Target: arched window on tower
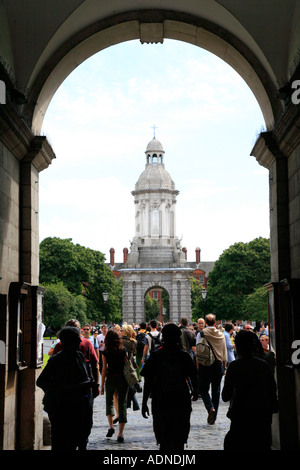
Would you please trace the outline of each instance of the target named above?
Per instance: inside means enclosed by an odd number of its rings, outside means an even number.
[[[157,154],[153,154],[152,160],[152,164],[155,165],[157,165],[158,159]]]
[[[162,154],[159,155],[159,159],[158,163],[161,164],[162,164]]]
[[[150,154],[148,154],[147,157],[147,164],[151,163],[150,162]]]

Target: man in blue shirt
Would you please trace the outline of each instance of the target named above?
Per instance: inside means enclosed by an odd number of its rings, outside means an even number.
[[[231,335],[233,334],[234,329],[234,325],[231,323],[226,323],[225,325],[225,329],[223,333],[224,334],[227,350],[227,367],[229,363],[235,360],[234,349],[231,339]]]

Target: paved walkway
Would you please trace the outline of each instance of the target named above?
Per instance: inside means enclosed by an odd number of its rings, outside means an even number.
[[[135,451],[139,450],[152,451],[158,451],[159,447],[157,446],[153,431],[152,418],[151,413],[148,419],[143,418],[140,411],[127,410],[128,416],[128,421],[125,427],[124,434],[125,441],[122,445],[117,442],[118,425],[115,426],[116,431],[112,438],[106,438],[108,427],[107,417],[105,415],[105,396],[99,396],[94,400],[93,422],[94,422],[89,441],[88,450],[109,451],[114,453],[118,451]],[[230,422],[226,415],[228,408],[228,403],[224,403],[220,397],[220,403],[217,420],[214,425],[207,424],[207,413],[201,398],[196,402],[192,402],[191,427],[186,451],[211,450],[223,450],[223,446],[224,438],[229,428]],[[44,353],[47,353],[52,341],[46,340],[44,343]],[[137,393],[137,398],[141,408],[142,393]],[[149,398],[148,405],[150,411],[151,402]]]
[[[108,423],[105,414],[105,396],[98,396],[94,402],[94,422],[89,441],[88,450],[101,450],[115,452],[120,450],[133,451],[140,450],[155,451],[159,450],[154,436],[152,424],[152,415],[147,419],[142,418],[141,411],[134,411],[128,408],[128,421],[125,426],[124,435],[125,440],[123,444],[117,443],[118,425],[114,426],[116,431],[112,438],[105,438],[108,428]],[[188,444],[185,450],[189,451],[200,450],[223,450],[223,446],[224,438],[229,428],[230,421],[226,416],[228,408],[228,404],[220,400],[220,404],[217,421],[214,425],[207,424],[207,413],[201,398],[196,402],[192,402],[191,427]],[[141,408],[142,393],[136,394]],[[149,409],[151,404],[149,399],[148,405]]]

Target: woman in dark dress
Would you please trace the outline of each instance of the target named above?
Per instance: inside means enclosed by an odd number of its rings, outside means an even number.
[[[92,419],[93,399],[91,389],[92,384],[87,373],[85,357],[79,349],[80,343],[80,329],[68,326],[61,329],[59,336],[62,347],[61,351],[49,358],[48,362],[35,383],[45,392],[43,403],[45,411],[47,412],[51,423],[51,446],[52,450],[85,450],[92,425]]]
[[[101,386],[101,395],[104,395],[104,387],[106,394],[106,414],[108,419],[109,427],[106,437],[111,437],[115,431],[113,427],[114,405],[114,393],[117,392],[118,396],[119,425],[118,442],[124,442],[123,432],[127,419],[127,401],[128,385],[123,373],[125,361],[127,361],[126,350],[123,346],[122,341],[118,334],[112,330],[109,330],[105,338],[105,348],[103,352],[103,364]]]
[[[184,445],[187,441],[190,429],[190,415],[192,410],[191,401],[191,395],[194,402],[198,399],[197,376],[197,369],[190,355],[181,349],[181,342],[180,342],[181,330],[177,325],[169,323],[162,330],[163,342],[163,346],[159,349],[151,354],[143,368],[141,374],[145,378],[142,409],[142,414],[145,419],[149,416],[149,410],[147,405],[147,401],[151,393],[152,401],[153,427],[155,436],[157,441],[160,445],[160,451],[166,452],[183,451]]]
[[[257,447],[261,450],[271,450],[272,437],[271,432],[272,415],[278,412],[278,406],[276,386],[272,370],[265,360],[257,357],[257,336],[251,331],[242,330],[235,336],[235,342],[237,354],[237,359],[229,364],[226,374],[222,394],[222,398],[224,402],[230,402],[230,404],[227,416],[231,421],[230,428],[224,439],[224,450],[234,450],[241,447],[246,443],[251,448]]]

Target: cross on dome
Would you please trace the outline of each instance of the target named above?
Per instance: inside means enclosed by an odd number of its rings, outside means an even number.
[[[152,127],[154,134],[154,138],[155,136],[155,132],[156,128],[157,128],[159,127],[155,126],[155,123]]]

